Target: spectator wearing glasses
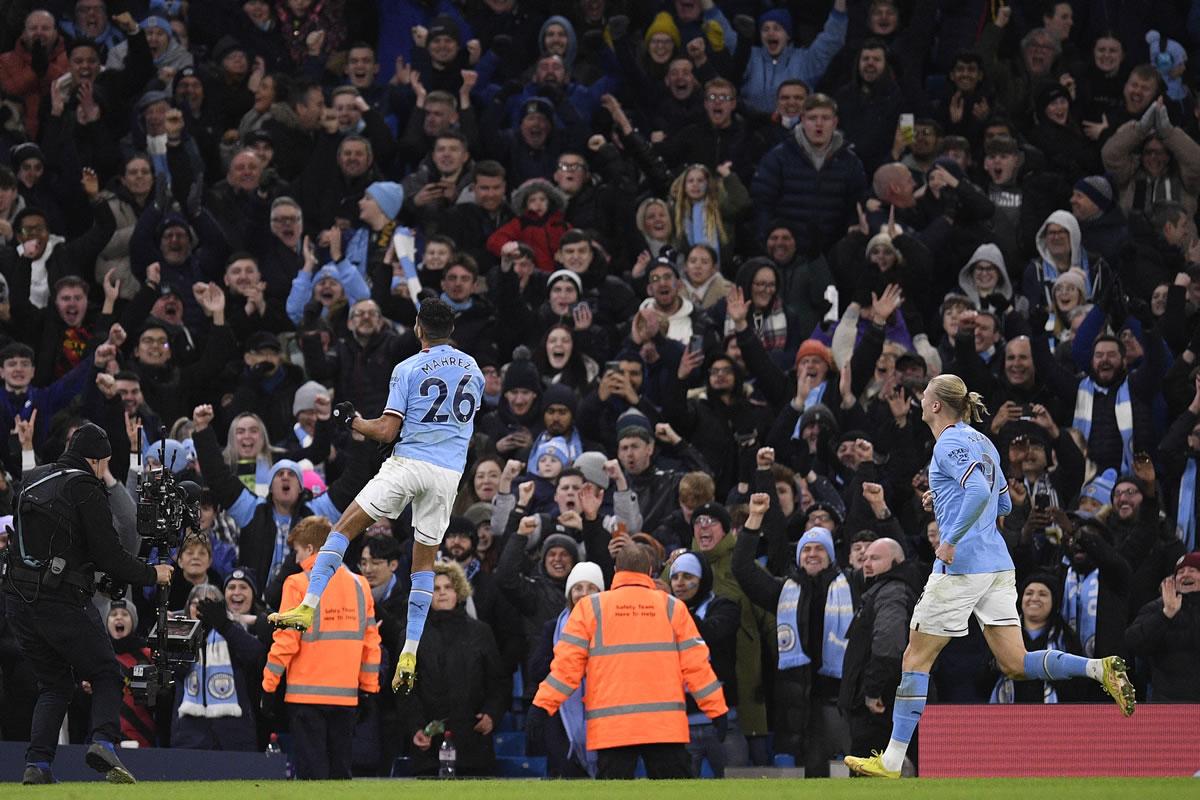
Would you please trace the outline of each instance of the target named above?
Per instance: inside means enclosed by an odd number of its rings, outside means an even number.
[[[732,162],[734,172],[746,183],[755,170],[749,159],[752,141],[752,133],[746,120],[736,112],[738,93],[733,83],[724,78],[714,78],[705,83],[703,91],[704,118],[687,126],[659,142],[656,149],[670,167],[678,169],[691,164],[701,164],[712,170],[727,162]]]

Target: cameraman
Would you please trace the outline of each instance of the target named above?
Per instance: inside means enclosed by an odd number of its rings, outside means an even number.
[[[119,716],[123,683],[120,667],[91,598],[94,571],[106,572],[117,584],[153,585],[170,583],[173,567],[166,565],[149,566],[123,551],[113,524],[107,496],[101,479],[112,453],[105,430],[88,422],[76,430],[59,460],[28,472],[17,505],[13,546],[8,549],[8,579],[5,583],[7,621],[16,636],[20,650],[38,678],[39,688],[23,780],[25,784],[53,783],[50,766],[56,751],[57,738],[74,688],[80,680],[92,684],[92,744],[86,753],[86,763],[114,783],[133,783],[134,778],[117,757],[113,745],[120,740]],[[37,570],[17,559],[17,551],[45,565]]]

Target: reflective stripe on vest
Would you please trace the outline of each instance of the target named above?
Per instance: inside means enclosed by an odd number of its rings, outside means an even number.
[[[586,650],[589,649],[589,643],[584,639],[564,632],[560,636],[560,641],[563,641]]]
[[[674,652],[678,649],[675,641],[665,642],[647,642],[605,646],[592,648],[588,653],[592,656],[603,656],[633,653],[647,653]]]
[[[305,685],[289,685],[287,690],[288,695],[297,694],[337,697],[357,697],[358,688],[333,687],[325,686]]]
[[[594,647],[601,647],[603,643],[601,604],[599,594],[593,594],[590,597],[595,623],[595,629],[593,639],[594,643]]]
[[[691,693],[694,699],[701,699],[711,694],[720,688],[722,684],[718,679],[709,684]]]
[[[569,696],[574,692],[574,689],[561,680],[551,674],[546,677],[545,682],[553,688],[564,695]]]
[[[376,663],[375,664],[365,663],[360,664],[360,672],[367,673],[380,673],[380,664]]]
[[[362,587],[358,580],[354,577],[353,582],[355,588],[357,608],[356,619],[361,621],[356,631],[350,630],[340,631],[320,632],[321,617],[319,604],[314,617],[313,625],[300,637],[303,642],[330,641],[358,641],[363,639],[368,624],[374,624],[374,617],[366,617],[365,608],[366,604],[365,597]],[[343,569],[345,565],[339,565],[339,569]]]
[[[585,714],[585,719],[589,720],[610,717],[644,713],[665,712],[683,712],[687,709],[685,703],[673,702],[654,702],[652,703],[643,703],[627,704],[595,709],[588,709]]]
[[[281,665],[270,662],[266,663],[266,668],[273,674],[280,676],[284,675],[286,669]]]

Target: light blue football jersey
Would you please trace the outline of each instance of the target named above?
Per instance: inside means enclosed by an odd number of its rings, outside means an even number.
[[[952,542],[956,547],[953,564],[948,566],[939,560],[935,564],[935,571],[956,574],[988,573],[1014,569],[1013,562],[997,525],[997,517],[1011,510],[1007,483],[1000,465],[1000,457],[991,440],[962,421],[944,431],[936,442],[929,470],[929,483],[934,495],[934,511],[943,540]],[[960,520],[960,514],[967,491],[965,487],[970,476],[977,471],[989,488],[987,503],[983,510],[959,536],[953,528]]]
[[[475,360],[450,345],[439,345],[420,352],[397,365],[391,376],[388,400],[383,413],[402,416],[401,439],[392,452],[396,456],[422,461],[461,473],[464,469],[476,413],[479,409],[485,380]]]

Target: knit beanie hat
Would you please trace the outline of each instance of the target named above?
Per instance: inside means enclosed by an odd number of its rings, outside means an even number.
[[[404,192],[402,186],[398,183],[386,181],[377,181],[367,187],[366,192],[379,206],[385,215],[390,219],[395,219],[401,208],[404,198]]]
[[[1194,551],[1184,555],[1176,562],[1175,569],[1176,574],[1182,567],[1191,567],[1200,570],[1200,551]]]
[[[1088,497],[1104,505],[1110,504],[1112,492],[1117,478],[1117,473],[1115,469],[1109,468],[1095,477],[1081,492],[1081,497]]]
[[[242,567],[238,567],[232,571],[223,583],[222,590],[226,589],[232,581],[237,580],[245,582],[250,588],[255,599],[259,596],[259,588],[255,577],[253,571]]]
[[[540,395],[542,391],[542,383],[536,367],[529,359],[527,350],[523,348],[517,348],[525,351],[521,353],[514,353],[514,358],[505,371],[502,383],[502,393],[515,389],[527,389]]]
[[[798,366],[802,358],[809,356],[815,356],[821,359],[828,365],[829,369],[834,369],[834,365],[832,353],[829,347],[823,343],[815,339],[806,339],[800,346],[797,352],[795,364]]]
[[[310,380],[297,389],[295,393],[292,408],[294,417],[302,411],[313,410],[315,407],[315,400],[317,396],[326,392],[326,388],[321,384],[316,381]]]
[[[132,627],[130,631],[130,635],[134,635],[138,627],[139,622],[138,613],[135,604],[131,602],[123,600],[113,600],[110,604],[108,616],[111,616],[114,610],[125,610],[130,616],[132,620]]]
[[[706,516],[716,519],[721,523],[723,531],[727,534],[731,532],[732,528],[732,520],[730,514],[724,506],[715,502],[710,502],[700,506],[694,510],[692,517],[693,528],[699,517]]]
[[[649,419],[642,411],[635,407],[631,407],[618,416],[616,427],[619,439],[629,435],[637,436],[648,442],[654,442],[653,426]]]
[[[1113,186],[1105,176],[1094,175],[1083,178],[1076,182],[1073,188],[1086,196],[1093,201],[1102,213],[1107,211],[1113,207]]]
[[[608,489],[610,482],[609,475],[604,471],[604,466],[607,461],[607,456],[603,453],[595,451],[588,451],[578,455],[571,466],[581,471],[586,482],[594,484],[602,489]]]
[[[1077,289],[1080,293],[1081,297],[1086,298],[1087,294],[1086,277],[1082,270],[1076,267],[1073,267],[1058,276],[1054,283],[1055,288],[1060,285],[1068,285]]]
[[[104,429],[88,421],[75,430],[67,444],[66,451],[85,458],[99,460],[112,456],[112,451],[108,436]]]
[[[564,469],[568,462],[567,454],[569,450],[566,440],[562,437],[552,437],[534,449],[530,454],[529,460],[531,468],[535,469],[542,456],[550,456],[558,460]]]
[[[758,19],[758,26],[760,30],[766,22],[774,22],[783,27],[790,40],[793,36],[793,25],[791,15],[786,9],[781,9],[777,8],[768,11],[760,15]]]
[[[588,561],[576,563],[567,577],[564,595],[569,598],[573,587],[577,584],[583,582],[589,582],[596,586],[602,591],[606,588],[601,568],[598,564]]]
[[[824,547],[830,559],[830,563],[836,565],[837,561],[834,549],[834,544],[831,532],[824,527],[815,527],[810,529],[802,535],[797,543],[795,553],[796,562],[799,563],[802,549],[806,544],[813,543],[817,543]]]
[[[570,280],[576,287],[577,294],[582,298],[583,293],[582,280],[576,273],[568,269],[560,269],[551,273],[547,280],[546,287],[546,293],[548,294],[553,285],[561,280]]]
[[[572,388],[564,384],[553,384],[546,389],[542,396],[540,408],[544,411],[552,405],[560,405],[565,407],[574,415],[576,410],[577,402],[577,396]]]
[[[492,509],[491,504],[485,501],[480,501],[473,504],[467,508],[463,515],[467,519],[472,523],[474,529],[477,531],[480,524],[491,519]]]
[[[661,11],[654,18],[646,30],[644,37],[644,41],[647,45],[655,34],[665,34],[671,38],[676,48],[681,47],[682,39],[679,29],[671,15],[665,11]]]
[[[686,552],[677,557],[670,567],[669,576],[673,577],[680,572],[699,577],[703,575],[703,569],[699,557],[691,552]]]
[[[868,242],[865,253],[868,257],[873,249],[879,246],[885,247],[891,251],[895,257],[898,263],[903,263],[903,256],[894,244],[891,236],[884,232],[880,232],[872,237]]]

